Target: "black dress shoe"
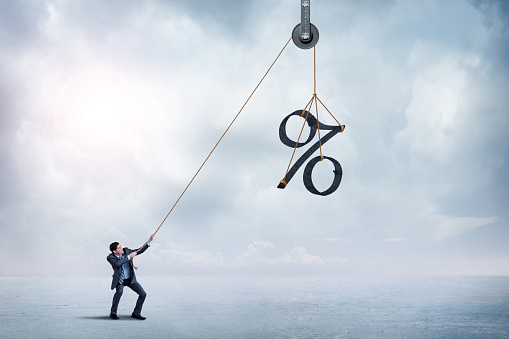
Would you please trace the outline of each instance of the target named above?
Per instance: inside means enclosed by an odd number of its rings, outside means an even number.
[[[143,320],[144,320],[147,318],[140,315],[135,315],[134,313],[130,316],[136,319]]]
[[[120,318],[115,314],[110,314],[110,318],[114,320],[118,320]]]

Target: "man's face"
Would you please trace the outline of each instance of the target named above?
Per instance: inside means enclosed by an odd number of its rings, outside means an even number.
[[[114,254],[118,256],[122,255],[124,252],[122,246],[119,244],[118,243],[116,250],[113,251]]]

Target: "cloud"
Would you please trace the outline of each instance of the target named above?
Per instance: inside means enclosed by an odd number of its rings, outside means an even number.
[[[306,248],[302,247],[295,247],[285,254],[281,256],[277,256],[274,245],[270,242],[264,241],[257,241],[247,246],[247,251],[237,260],[241,265],[250,264],[259,264],[261,263],[271,265],[323,265],[326,263],[343,262],[347,260],[343,258],[334,258],[328,257],[324,259],[317,255],[310,254]]]
[[[466,232],[479,227],[496,222],[499,219],[495,217],[475,218],[477,217],[450,217],[437,215],[432,218],[438,221],[438,225],[435,226],[432,235],[434,240],[439,242],[447,239],[456,237]]]
[[[199,251],[195,252],[184,249],[183,247],[173,242],[169,242],[163,247],[157,243],[151,246],[150,251],[147,251],[147,255],[157,262],[157,266],[162,267],[195,267],[218,266],[226,266],[227,262],[221,253],[212,253],[205,251]]]
[[[263,263],[267,263],[274,259],[273,258],[275,248],[273,244],[269,241],[255,241],[254,243],[247,245],[246,249],[238,259],[239,264],[244,265],[242,264],[256,263],[254,264]]]
[[[324,259],[317,255],[310,254],[306,248],[302,247],[295,247],[285,254],[281,254],[281,250],[276,248],[270,241],[256,241],[246,246],[245,252],[236,258],[234,256],[226,257],[221,252],[213,253],[206,251],[195,251],[187,250],[182,246],[173,242],[167,243],[164,247],[155,242],[143,257],[150,257],[160,268],[203,268],[207,269],[214,268],[228,268],[232,269],[241,268],[251,268],[258,269],[264,266],[290,267],[299,266],[322,266],[326,264],[342,263],[348,261],[344,258],[338,258],[328,257]]]
[[[385,263],[404,256],[426,260],[417,248],[430,251],[454,237],[468,254],[478,232],[485,236],[484,252],[498,258],[508,253],[498,241],[507,234],[509,144],[507,140],[509,71],[507,59],[506,1],[430,1],[339,2],[325,1],[314,6],[313,21],[321,32],[317,50],[317,90],[320,98],[347,129],[323,146],[323,153],[340,161],[344,174],[339,190],[325,198],[311,195],[302,184],[302,168],[284,191],[275,187],[285,172],[292,150],[279,142],[277,131],[282,118],[308,101],[313,91],[313,50],[301,50],[290,44],[158,233],[159,247],[152,248],[155,262],[177,267],[268,266],[325,267],[345,260],[369,266],[369,259],[387,249]],[[293,2],[247,1],[222,8],[223,2],[158,1],[126,2],[83,1],[63,2],[50,0],[42,3],[14,2],[0,5],[0,40],[2,44],[0,79],[0,246],[6,250],[9,267],[3,272],[16,272],[37,253],[50,253],[52,263],[61,262],[58,251],[90,251],[102,261],[109,242],[143,243],[163,219],[289,37],[292,28],[300,19],[299,6]],[[316,184],[329,185],[331,170],[320,162],[313,173]],[[26,242],[34,252],[18,254],[19,242]],[[86,84],[75,84],[82,74],[95,74]],[[452,258],[455,251],[443,249],[443,258]],[[52,265],[55,275],[65,265]],[[91,151],[109,156],[91,157]],[[57,98],[64,93],[60,107]]]
[[[282,258],[283,262],[295,265],[300,265],[317,264],[321,265],[324,261],[319,256],[311,255],[309,252],[308,254],[306,249],[302,247],[294,247],[291,251]]]
[[[402,238],[383,238],[385,239],[381,239],[380,241],[385,242],[401,242],[406,241]]]
[[[30,42],[35,42],[39,35],[39,26],[44,19],[46,18],[48,13],[45,2],[41,2],[30,4],[28,7],[26,3],[12,1],[14,2],[4,2],[0,4],[0,39],[4,48],[18,48],[25,45]]]
[[[507,2],[503,0],[496,0],[492,1],[484,0],[470,0],[473,6],[482,14],[483,22],[488,28],[492,27],[496,24],[500,24],[504,26],[507,24],[506,18],[509,13],[509,6]]]

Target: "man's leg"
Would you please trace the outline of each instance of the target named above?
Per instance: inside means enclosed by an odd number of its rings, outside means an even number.
[[[133,291],[137,293],[139,297],[138,297],[135,308],[133,312],[133,314],[138,316],[141,315],[141,310],[147,294],[146,293],[142,287],[138,282],[135,282],[128,285]]]
[[[121,284],[118,284],[116,287],[116,291],[113,297],[112,305],[110,314],[117,314],[118,305],[121,297],[123,293],[123,288],[125,287]]]

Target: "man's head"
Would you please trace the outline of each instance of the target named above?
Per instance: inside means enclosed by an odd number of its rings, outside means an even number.
[[[122,255],[124,252],[122,247],[118,242],[114,242],[110,244],[110,251],[114,254],[118,256]]]

